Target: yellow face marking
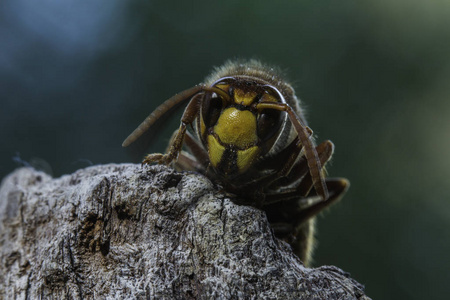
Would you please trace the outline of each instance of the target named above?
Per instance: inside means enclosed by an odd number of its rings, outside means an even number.
[[[218,84],[214,86],[226,92],[228,92],[229,86],[229,84]]]
[[[278,102],[277,98],[276,98],[273,96],[267,93],[263,93],[265,94],[262,96],[260,101],[263,102]]]
[[[250,106],[254,101],[257,95],[257,93],[253,91],[245,92],[243,90],[239,89],[236,88],[234,91],[234,102],[237,104],[245,105],[246,106]]]
[[[213,135],[208,135],[207,139],[208,147],[209,158],[211,163],[213,167],[217,167],[221,160],[225,149],[216,139]]]
[[[256,118],[254,114],[247,110],[242,111],[232,107],[231,107],[224,110],[220,116],[217,123],[214,127],[214,131],[217,135],[222,143],[232,145],[238,148],[243,149],[255,144],[258,141],[256,123]]]
[[[259,153],[259,147],[255,146],[253,146],[248,149],[244,150],[241,150],[237,151],[237,165],[239,170],[239,174],[245,172],[248,168],[252,166],[255,161],[255,160]]]

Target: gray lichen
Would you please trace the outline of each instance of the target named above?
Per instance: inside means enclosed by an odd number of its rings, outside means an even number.
[[[164,166],[116,165],[92,166],[55,179],[47,175],[29,168],[18,169],[3,180],[0,190],[0,299],[64,299],[129,298],[164,299],[369,299],[364,294],[362,286],[337,267],[305,268],[287,244],[274,237],[264,212],[254,207],[235,204],[230,198],[216,190],[207,178],[194,173],[178,173]]]

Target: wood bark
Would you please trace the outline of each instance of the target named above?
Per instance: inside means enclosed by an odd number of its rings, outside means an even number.
[[[0,299],[369,299],[364,293],[362,286],[337,267],[329,266],[306,268],[292,252],[289,245],[275,238],[264,212],[254,207],[235,204],[232,198],[217,190],[205,176],[192,173],[179,173],[165,166],[144,166],[129,164],[92,166],[56,179],[30,168],[17,169],[3,180],[0,189]]]

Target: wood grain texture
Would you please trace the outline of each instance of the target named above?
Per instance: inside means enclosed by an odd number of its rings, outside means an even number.
[[[144,166],[129,164],[92,166],[56,179],[29,168],[18,169],[3,180],[0,189],[0,299],[239,299],[369,299],[364,293],[362,286],[337,267],[305,268],[287,244],[275,238],[264,212],[254,207],[235,204],[230,198],[217,191],[208,179],[198,174],[176,172],[165,166]]]

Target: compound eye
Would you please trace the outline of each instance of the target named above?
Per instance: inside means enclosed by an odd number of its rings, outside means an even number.
[[[277,110],[271,109],[263,109],[259,115],[257,121],[257,133],[259,138],[261,142],[265,142],[272,138],[279,131],[281,127],[282,119],[282,115],[281,117],[282,112]]]
[[[207,128],[211,127],[215,125],[221,113],[223,105],[222,102],[221,98],[215,93],[211,94],[213,95],[210,94],[206,96],[202,104],[202,114],[203,120]]]

